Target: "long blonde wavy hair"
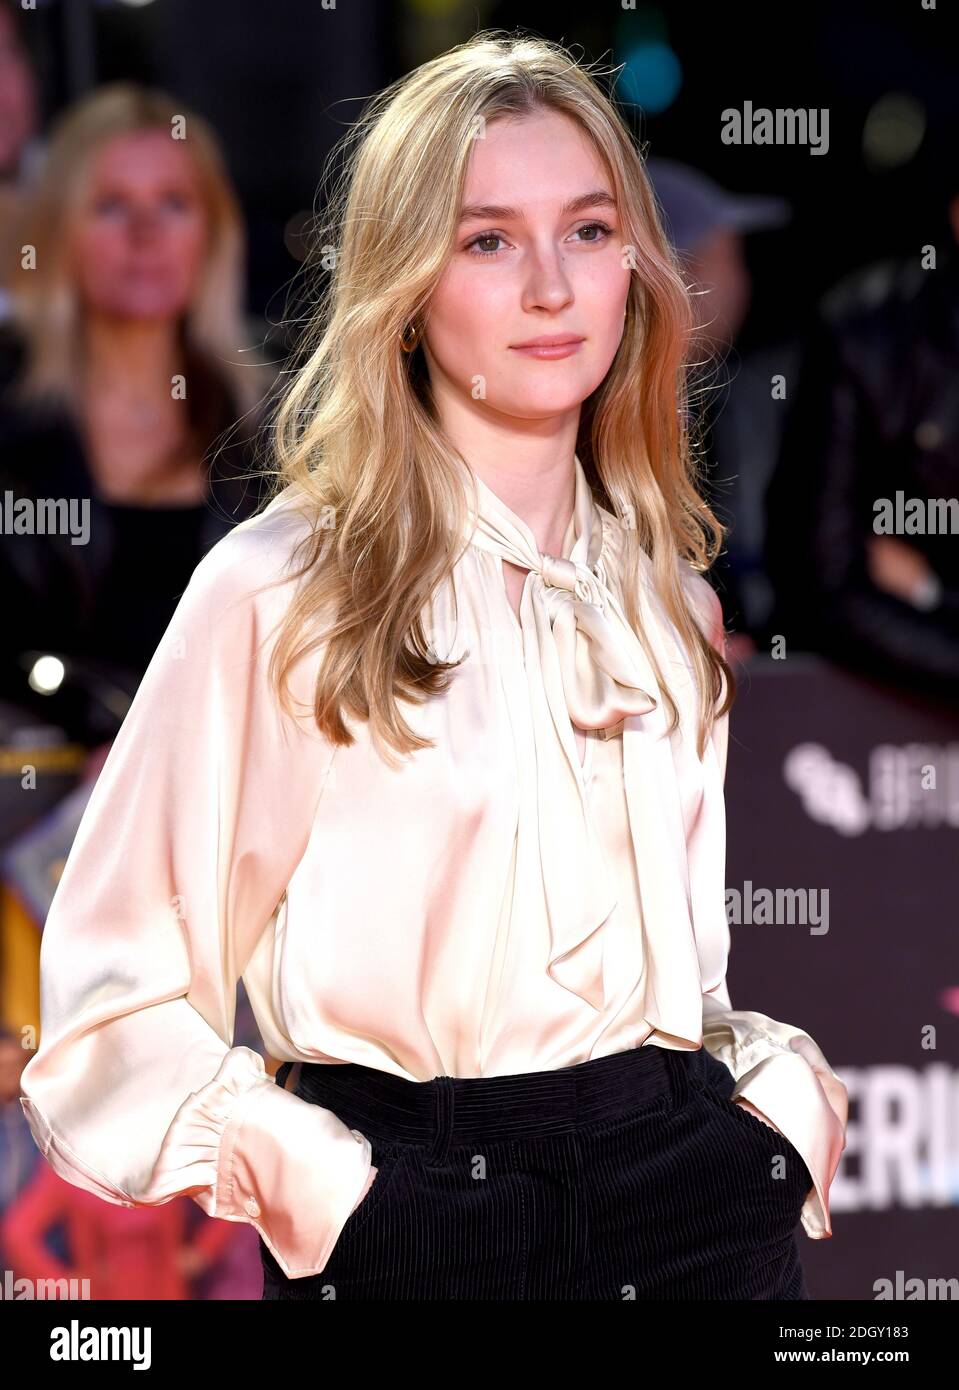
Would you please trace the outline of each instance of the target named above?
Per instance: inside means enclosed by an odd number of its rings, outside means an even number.
[[[354,742],[343,714],[369,721],[372,740],[391,758],[433,744],[410,729],[396,703],[398,697],[419,703],[447,689],[454,663],[438,662],[430,651],[421,617],[423,605],[456,564],[467,502],[461,460],[435,416],[422,349],[404,353],[400,334],[419,325],[454,245],[465,178],[476,130],[501,116],[522,116],[547,107],[577,121],[607,164],[622,219],[624,241],[636,249],[623,339],[606,379],[583,405],[576,449],[597,500],[624,521],[623,587],[626,616],[651,657],[675,730],[679,711],[643,634],[637,598],[642,580],[640,546],[651,559],[658,592],[693,661],[702,702],[698,752],[702,758],[714,719],[728,711],[736,689],[732,671],[693,618],[676,558],[703,572],[719,554],[724,530],[696,488],[701,468],[691,445],[686,357],[694,323],[690,295],[664,232],[643,163],[613,102],[585,68],[553,42],[490,29],[418,68],[377,95],[342,142],[343,165],[329,202],[329,239],[319,236],[306,269],[317,272],[315,307],[300,338],[302,352],[270,425],[274,481],[268,501],[290,488],[313,522],[296,577],[304,580],[286,612],[269,664],[282,706],[290,711],[288,683],[292,666],[319,642],[325,647],[312,714],[321,733],[338,745]],[[319,612],[330,620],[319,637],[308,631]]]
[[[106,143],[119,136],[157,129],[172,139],[174,124],[182,122],[184,145],[194,160],[207,219],[207,246],[198,286],[181,325],[181,339],[228,388],[241,414],[254,409],[270,386],[270,377],[263,363],[245,347],[247,335],[243,315],[246,241],[242,215],[216,136],[208,122],[164,92],[126,81],[106,84],[65,111],[53,126],[43,165],[17,219],[15,262],[4,270],[11,297],[14,322],[25,340],[28,356],[13,393],[19,401],[77,407],[77,364],[81,355],[83,310],[71,261],[72,227],[89,184],[95,158]],[[36,267],[25,268],[21,263],[23,248],[36,248]]]

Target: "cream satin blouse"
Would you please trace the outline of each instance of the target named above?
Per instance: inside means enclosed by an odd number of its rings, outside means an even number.
[[[364,723],[350,723],[354,746],[334,749],[305,715],[298,727],[281,714],[266,677],[271,636],[293,592],[284,567],[308,524],[289,492],[223,538],[198,565],[143,679],[90,798],[45,925],[41,954],[42,1045],[23,1073],[21,1103],[37,1143],[60,1177],[113,1203],[148,1206],[190,1194],[209,1215],[254,1224],[289,1278],[321,1272],[369,1176],[372,1148],[363,1134],[273,1083],[258,1052],[232,1044],[237,978],[243,978],[268,1052],[280,1060],[359,1062],[414,1081],[560,1068],[643,1044],[712,1051],[732,1072],[736,1089],[796,1145],[814,1178],[801,1215],[809,1237],[830,1236],[828,1191],[845,1143],[846,1091],[814,1041],[801,1029],[731,1005],[725,982],[730,937],[724,901],[726,717],[716,723],[702,763],[695,754],[697,702],[689,663],[649,583],[641,599],[646,628],[682,712],[682,730],[660,740],[667,714],[647,654],[624,620],[618,580],[623,524],[595,503],[577,458],[575,506],[561,557],[540,556],[530,529],[479,479],[464,552],[424,615],[435,656],[469,654],[445,697],[400,706],[411,726],[436,742],[393,768],[375,751]],[[679,568],[704,632],[722,642],[722,616],[710,585],[683,561]],[[503,558],[529,568],[518,622],[504,587]],[[296,667],[292,693],[311,710],[316,653]],[[582,763],[570,720],[588,731]]]

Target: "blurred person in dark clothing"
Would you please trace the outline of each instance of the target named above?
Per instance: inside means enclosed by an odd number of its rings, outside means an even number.
[[[948,203],[946,235],[938,241],[936,268],[924,268],[919,255],[881,262],[844,278],[823,300],[808,343],[788,418],[781,461],[768,491],[767,563],[778,597],[769,635],[782,634],[791,646],[822,652],[844,665],[924,694],[953,700],[959,691],[959,415],[959,192]],[[923,516],[924,532],[901,524],[911,499]],[[883,535],[880,525],[882,499],[889,501],[895,533]],[[927,504],[943,498],[942,519]]]
[[[770,379],[790,362],[796,346],[786,343],[740,352],[735,347],[751,306],[753,285],[745,254],[745,236],[752,232],[783,225],[790,218],[789,204],[782,199],[729,193],[700,171],[675,160],[652,157],[646,165],[663,211],[666,228],[690,278],[699,326],[691,355],[697,362],[691,383],[691,399],[699,411],[698,430],[705,471],[704,483],[710,505],[727,530],[723,551],[708,574],[722,602],[729,651],[742,658],[756,650],[753,636],[768,614],[771,598],[762,565],[764,492],[778,456],[781,408],[771,395]]]
[[[15,317],[0,339],[0,576],[6,601],[0,697],[59,721],[79,742],[97,743],[112,736],[200,557],[229,529],[254,511],[263,492],[254,461],[268,373],[245,349],[248,332],[243,320],[244,234],[240,213],[214,135],[203,120],[163,93],[120,82],[101,89],[60,117],[22,225],[24,240],[12,281]],[[53,695],[34,693],[38,655],[59,657],[68,673]],[[39,499],[60,499],[63,509],[54,534],[43,534]]]

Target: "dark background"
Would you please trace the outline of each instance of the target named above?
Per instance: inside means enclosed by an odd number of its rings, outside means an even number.
[[[784,232],[756,233],[747,244],[758,290],[743,343],[756,336],[781,336],[840,275],[875,258],[912,250],[942,237],[945,203],[955,171],[959,89],[948,5],[925,11],[917,0],[880,4],[854,0],[724,5],[584,5],[555,0],[520,3],[412,5],[389,0],[350,0],[326,10],[318,0],[165,0],[141,6],[72,0],[70,6],[43,4],[29,20],[43,40],[50,111],[93,84],[126,77],[166,87],[211,120],[222,141],[247,214],[251,240],[250,309],[276,318],[281,291],[298,264],[287,245],[289,227],[313,207],[326,155],[371,93],[480,28],[530,29],[610,66],[627,63],[616,85],[650,154],[685,160],[733,191],[784,195],[794,207],[794,220]],[[721,112],[748,101],[755,107],[829,108],[829,153],[815,156],[804,146],[727,146],[720,140]],[[864,151],[864,130],[879,101],[900,94],[913,98],[924,132],[918,151],[903,163],[878,165]],[[657,112],[657,66],[646,67],[643,47],[664,44],[678,65],[679,85],[670,103]]]

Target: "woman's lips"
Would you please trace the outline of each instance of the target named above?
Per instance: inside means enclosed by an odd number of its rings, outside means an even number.
[[[579,350],[585,340],[579,339],[559,344],[546,345],[540,344],[512,347],[511,350],[527,356],[547,360],[561,359],[569,356]]]

